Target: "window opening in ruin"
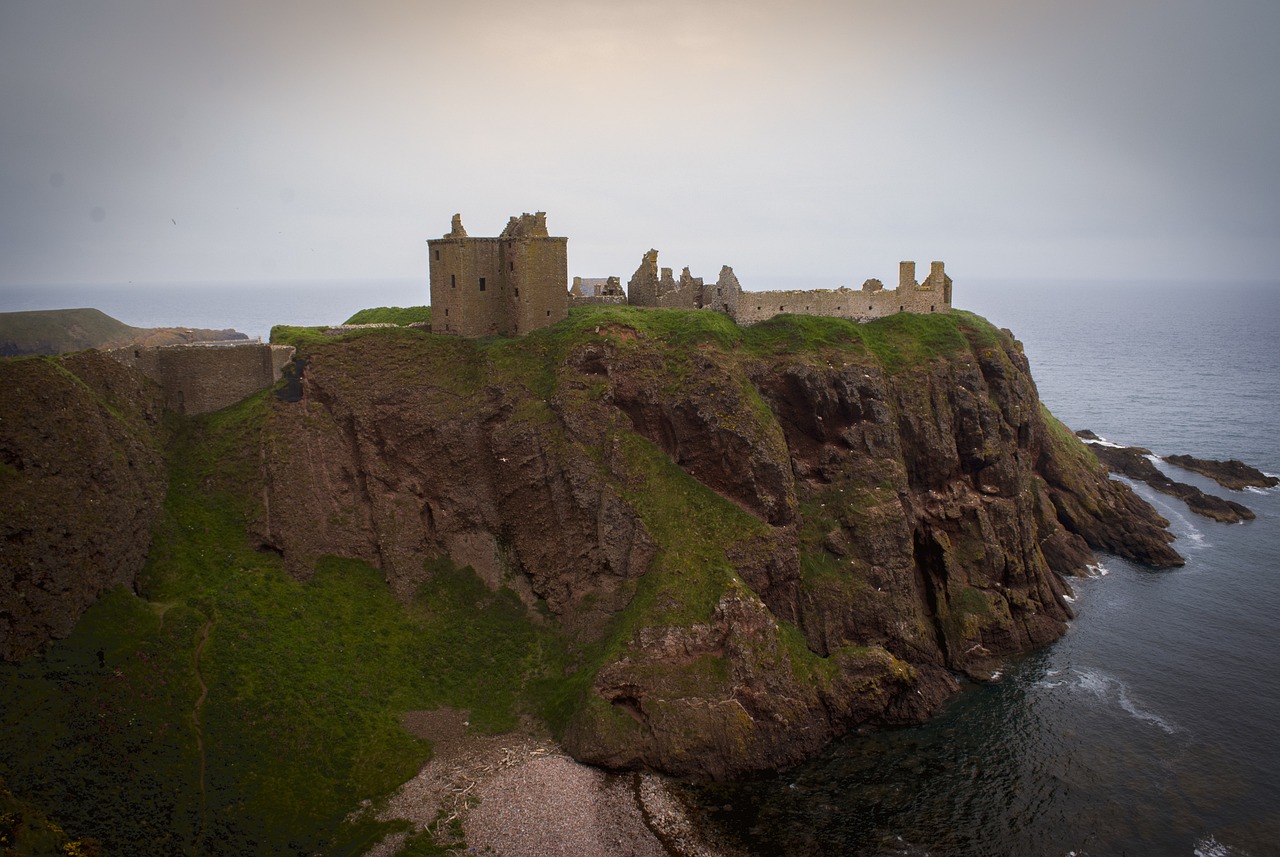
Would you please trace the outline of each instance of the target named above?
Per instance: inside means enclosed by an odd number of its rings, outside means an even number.
[[[456,275],[451,274],[451,288],[456,288]]]
[[[435,258],[438,262],[440,259],[440,251],[436,249],[435,254]]]
[[[482,292],[486,290],[486,278],[480,276],[479,281],[479,290]]]
[[[905,306],[903,305],[901,306],[900,307],[900,312],[905,311]]]
[[[446,307],[445,310],[445,316],[448,317],[449,313],[449,308]]]
[[[785,310],[785,306],[784,305],[780,305],[779,310],[780,312]]]
[[[514,297],[519,297],[519,291],[518,287],[517,287],[513,289],[514,295]]]
[[[931,313],[935,311],[935,306],[933,305],[931,305],[930,311]]]
[[[550,317],[551,313],[551,310],[549,309],[547,310],[546,311],[546,316],[549,317]]]
[[[514,271],[514,261],[510,261],[509,264],[509,269],[510,271]]]

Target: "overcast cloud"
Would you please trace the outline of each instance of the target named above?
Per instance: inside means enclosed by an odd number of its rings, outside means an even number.
[[[390,2],[0,2],[0,285],[79,282],[426,277],[426,238],[445,234],[456,211],[473,235],[497,234],[510,214],[545,209],[552,233],[569,236],[571,274],[630,276],[645,249],[657,247],[663,263],[709,278],[730,263],[744,280],[797,274],[824,286],[894,278],[898,259],[943,259],[956,279],[992,277],[1274,279],[1280,232],[1280,50],[1280,3],[1231,0],[796,2]]]

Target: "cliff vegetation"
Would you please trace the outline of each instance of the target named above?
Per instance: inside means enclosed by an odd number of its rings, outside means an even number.
[[[72,836],[96,836],[114,853],[358,853],[395,825],[376,820],[377,801],[418,770],[431,748],[400,726],[405,713],[444,706],[467,710],[472,730],[502,732],[524,715],[546,722],[576,758],[613,768],[646,767],[700,780],[737,776],[793,764],[855,726],[919,722],[957,688],[957,676],[988,678],[1004,656],[1056,639],[1069,617],[1067,576],[1084,571],[1098,548],[1161,567],[1180,563],[1162,521],[1041,406],[1018,343],[970,313],[891,317],[867,324],[785,315],[743,330],[718,313],[593,306],[521,339],[470,340],[383,327],[334,338],[279,327],[274,335],[298,347],[291,384],[215,414],[176,423],[168,443],[168,492],[151,536],[128,531],[147,561],[89,609],[67,637],[0,671],[0,768],[11,791],[45,810]]]

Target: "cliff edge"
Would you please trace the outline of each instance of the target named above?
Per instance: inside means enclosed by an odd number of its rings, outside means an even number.
[[[1065,577],[1084,571],[1098,548],[1160,568],[1181,564],[1162,520],[1042,407],[1019,343],[972,314],[892,317],[868,324],[785,315],[743,330],[719,314],[600,306],[573,312],[567,322],[517,340],[466,340],[405,330],[368,330],[334,342],[297,337],[296,381],[239,453],[249,471],[247,525],[256,543],[305,578],[324,554],[361,558],[381,568],[392,590],[407,601],[428,578],[427,558],[445,555],[472,568],[491,588],[507,587],[571,641],[563,691],[546,714],[575,758],[612,768],[648,767],[692,778],[723,778],[795,763],[851,727],[921,721],[957,687],[955,673],[988,678],[1006,656],[1056,639],[1070,616]]]

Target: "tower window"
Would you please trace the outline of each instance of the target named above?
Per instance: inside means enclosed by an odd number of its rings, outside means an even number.
[[[550,317],[551,313],[551,311],[549,308],[546,312],[547,317]]]
[[[514,271],[514,261],[510,261],[509,264],[509,269],[510,271]]]
[[[438,262],[440,259],[440,251],[437,249],[435,252],[435,258]]]
[[[486,289],[486,278],[480,276],[479,281],[479,291],[484,292]]]
[[[456,288],[456,275],[452,274],[451,275],[451,288]]]

